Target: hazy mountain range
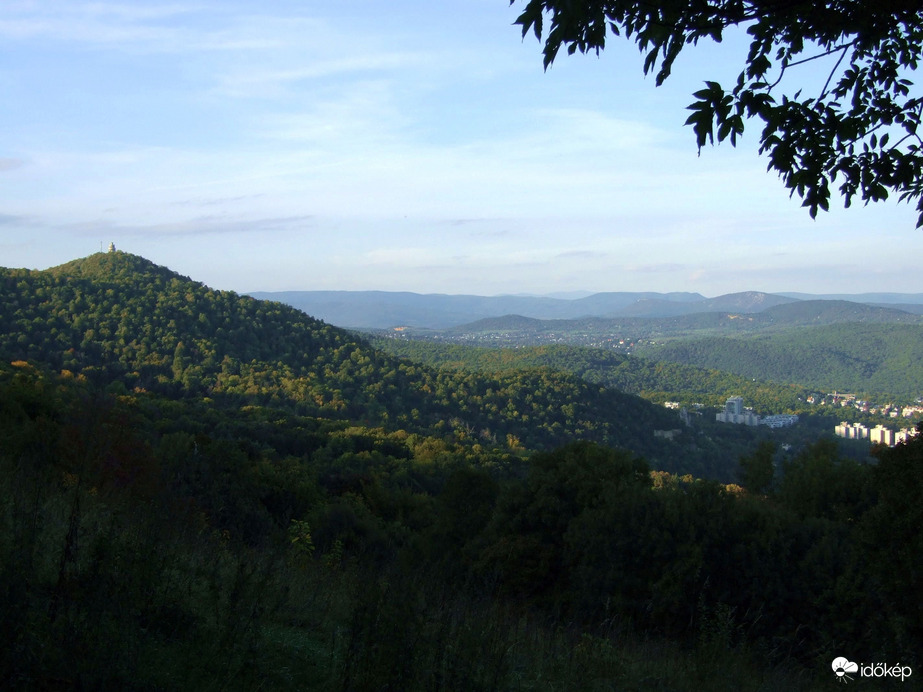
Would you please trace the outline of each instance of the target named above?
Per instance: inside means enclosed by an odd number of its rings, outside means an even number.
[[[842,301],[923,315],[923,293],[879,293],[818,295],[799,293],[769,293],[749,291],[709,298],[697,293],[606,292],[573,299],[537,296],[491,296],[428,294],[376,291],[290,291],[286,292],[255,292],[248,294],[256,298],[282,302],[333,325],[351,328],[386,328],[398,326],[444,329],[490,318],[514,315],[543,320],[553,319],[608,318],[624,317],[647,318],[677,317],[702,313],[759,313],[780,305],[821,300]]]

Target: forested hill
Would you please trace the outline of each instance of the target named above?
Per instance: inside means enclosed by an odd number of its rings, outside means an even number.
[[[807,327],[743,338],[719,337],[682,340],[641,349],[640,353],[649,358],[709,368],[717,368],[746,377],[793,383],[818,389],[878,393],[911,398],[923,395],[923,326],[913,325],[859,323],[845,323],[813,327]]]
[[[502,349],[380,337],[372,339],[375,345],[392,354],[437,367],[488,372],[500,372],[539,367],[547,367],[571,373],[585,380],[657,401],[676,400],[684,404],[702,403],[706,405],[723,406],[728,397],[740,395],[758,411],[782,412],[801,409],[810,391],[794,386],[772,383],[717,370],[631,356],[606,349],[561,345],[551,345]]]
[[[347,346],[351,341],[345,333],[283,306],[264,303],[229,292],[215,291],[137,256],[119,252],[107,254],[100,253],[44,271],[2,270],[2,348],[5,354],[87,374],[100,373],[122,379],[126,384],[146,388],[171,381],[194,391],[204,377],[227,371],[231,363],[272,362],[291,366],[297,361],[308,362],[326,352]]]
[[[543,368],[498,375],[438,371],[384,354],[350,333],[318,321],[291,307],[209,288],[136,256],[120,252],[101,253],[45,271],[0,269],[0,355],[7,360],[29,360],[135,390],[212,399],[245,398],[248,402],[290,407],[302,414],[437,434],[473,437],[487,445],[538,448],[553,446],[575,438],[589,439],[646,453],[654,464],[662,452],[650,431],[675,425],[671,415],[639,398],[587,383],[577,377]]]
[[[920,316],[906,311],[897,306],[877,306],[843,300],[807,300],[773,306],[758,316],[758,320],[766,326],[773,324],[786,327],[827,325],[842,323],[868,323],[919,324],[923,323]]]
[[[601,335],[613,332],[670,336],[690,336],[698,332],[751,333],[807,326],[817,326],[846,323],[923,324],[923,317],[894,307],[876,306],[839,300],[811,300],[774,305],[760,312],[703,311],[692,313],[680,313],[667,317],[653,317],[587,318],[571,320],[543,320],[513,315],[485,319],[445,330],[445,335],[472,334],[503,331],[511,339],[526,340],[570,332]]]
[[[791,452],[776,448],[769,429],[757,446],[747,426],[724,426],[728,436],[710,436],[720,424],[693,420],[688,429],[663,408],[548,368],[508,369],[501,373],[438,370],[377,351],[366,342],[283,305],[214,290],[131,255],[112,252],[44,271],[0,269],[0,620],[17,626],[0,628],[0,689],[21,690],[469,690],[578,689],[815,690],[835,684],[829,661],[845,652],[858,661],[900,662],[917,673],[923,644],[923,604],[907,595],[921,592],[923,434],[892,449],[877,449],[877,465],[843,458],[833,440],[819,440]],[[732,456],[735,485],[692,477],[709,475],[721,453]],[[566,352],[556,350],[521,365],[560,364]],[[680,428],[675,440],[655,439],[652,428]],[[581,437],[627,447],[631,452],[600,446]]]

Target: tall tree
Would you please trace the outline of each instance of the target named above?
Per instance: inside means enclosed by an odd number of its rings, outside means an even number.
[[[763,122],[759,148],[793,194],[797,192],[812,215],[829,208],[830,186],[837,184],[848,208],[856,195],[865,202],[884,200],[893,192],[903,201],[916,200],[919,227],[923,225],[923,140],[917,132],[923,117],[923,102],[912,79],[923,45],[923,10],[918,0],[843,0],[833,3],[785,0],[524,0],[525,7],[516,21],[525,36],[531,30],[544,45],[544,64],[547,69],[563,46],[569,54],[603,50],[609,33],[633,40],[645,55],[644,74],[655,72],[658,86],[667,78],[682,49],[707,38],[720,43],[727,29],[743,27],[750,36],[750,49],[735,84],[729,89],[714,81],[705,81],[705,88],[695,93],[687,124],[693,127],[700,151],[705,144],[729,139],[733,145],[744,130],[745,119],[757,118]],[[803,65],[822,62],[826,81],[819,90],[804,91]]]
[[[771,488],[774,475],[774,464],[773,457],[777,447],[772,441],[762,441],[752,455],[740,457],[739,470],[740,482],[747,490],[758,493],[767,491]]]

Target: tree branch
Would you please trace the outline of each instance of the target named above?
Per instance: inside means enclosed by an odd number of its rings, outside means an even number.
[[[842,53],[833,68],[830,72],[818,99],[819,100],[823,99],[826,94],[827,90],[832,79],[846,55],[847,54],[847,50],[850,44],[846,44],[841,47]]]

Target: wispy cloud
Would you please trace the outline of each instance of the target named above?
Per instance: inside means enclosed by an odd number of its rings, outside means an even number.
[[[555,255],[555,259],[562,260],[593,260],[605,258],[609,256],[610,253],[587,250],[576,250],[572,251],[562,252]]]
[[[0,158],[0,172],[11,171],[23,167],[25,163],[24,159],[12,158]]]
[[[623,270],[634,273],[669,273],[680,272],[686,270],[688,266],[678,263],[662,263],[658,264],[625,265]]]
[[[339,157],[361,154],[366,162],[379,158],[385,153],[381,148],[384,139],[392,140],[398,130],[410,120],[395,101],[391,85],[385,80],[359,80],[337,87],[334,93],[327,93],[305,104],[294,113],[270,113],[261,117],[257,131],[260,137],[271,140],[290,142],[301,146],[310,145]]]
[[[113,5],[60,2],[49,2],[40,4],[34,3],[18,3],[5,7],[5,17],[0,19],[0,37],[13,41],[36,40],[72,41],[81,43],[111,44],[179,45],[178,38],[184,31],[158,23],[191,10],[182,6],[133,8],[127,5]]]
[[[119,224],[104,220],[70,224],[59,226],[60,230],[73,233],[98,235],[103,234],[113,237],[143,236],[148,238],[163,237],[246,234],[256,234],[261,235],[310,228],[314,222],[314,217],[306,215],[301,216],[242,219],[235,219],[222,216],[201,216],[178,222],[143,225]]]
[[[265,193],[259,194],[241,195],[225,197],[201,197],[179,200],[172,203],[178,206],[210,207],[213,206],[222,206],[259,199],[265,197]]]
[[[424,266],[443,263],[446,258],[440,253],[429,248],[413,247],[393,247],[389,248],[380,248],[366,252],[362,256],[362,263],[370,265],[381,265],[407,267]]]
[[[739,288],[739,272],[766,273],[793,267],[805,275],[823,259],[838,267],[856,257],[893,267],[894,252],[917,257],[918,240],[895,229],[912,228],[912,209],[902,216],[859,208],[811,221],[757,158],[754,139],[696,154],[692,132],[681,126],[688,90],[668,115],[658,99],[670,90],[632,83],[619,65],[637,55],[613,45],[600,60],[564,60],[542,74],[538,44],[523,45],[511,24],[516,12],[501,2],[408,3],[211,0],[0,0],[1,92],[14,95],[0,112],[0,127],[15,146],[0,151],[0,228],[29,242],[28,263],[48,266],[110,239],[185,265],[190,276],[223,271],[222,285],[283,281],[290,286],[308,281],[396,288],[510,292],[579,289],[649,288]],[[645,112],[635,100],[643,87]],[[869,249],[869,236],[884,241]]]
[[[6,214],[0,213],[0,226],[27,226],[33,224],[33,220],[28,217],[23,216]]]
[[[155,5],[119,3],[82,3],[65,0],[48,0],[42,3],[16,2],[4,5],[5,16],[0,18],[0,37],[10,41],[50,41],[98,46],[135,53],[187,53],[193,51],[230,51],[278,49],[283,45],[278,36],[262,29],[275,21],[270,17],[261,22],[259,13],[252,14],[249,22],[243,21],[231,10],[224,11],[221,5],[185,3]],[[279,23],[290,31],[308,21],[295,16]]]
[[[406,52],[382,52],[371,54],[364,54],[342,57],[321,55],[316,57],[303,56],[296,62],[303,63],[295,67],[275,68],[268,66],[246,67],[229,71],[220,76],[213,92],[223,95],[246,98],[276,98],[281,95],[294,93],[294,89],[310,88],[305,83],[333,78],[356,77],[366,77],[389,72],[415,64],[420,64],[424,59],[423,55]]]

